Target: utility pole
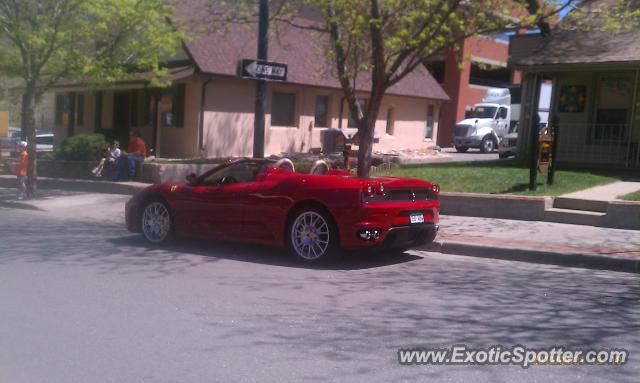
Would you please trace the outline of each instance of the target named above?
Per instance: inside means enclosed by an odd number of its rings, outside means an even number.
[[[263,78],[256,81],[256,96],[255,105],[254,128],[254,135],[253,158],[264,158],[265,119],[266,99],[266,82]],[[258,34],[257,59],[266,61],[268,57],[268,31],[269,17],[268,0],[260,0],[259,9],[259,23]]]

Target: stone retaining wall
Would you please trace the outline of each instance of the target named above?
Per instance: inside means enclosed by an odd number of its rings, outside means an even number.
[[[460,193],[444,192],[440,194],[441,208],[441,213],[445,215],[472,216],[481,217],[536,221],[540,221],[544,219],[544,210],[552,206],[553,201],[553,197],[537,197],[487,194],[469,193]]]

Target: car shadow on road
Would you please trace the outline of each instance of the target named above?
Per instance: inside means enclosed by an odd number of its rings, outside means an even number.
[[[284,267],[329,270],[354,270],[375,268],[409,262],[422,258],[408,253],[392,254],[377,252],[347,252],[337,260],[321,265],[311,265],[298,261],[291,256],[286,248],[202,240],[177,239],[168,244],[159,246],[148,243],[141,235],[129,235],[108,239],[107,241],[117,246],[126,246],[148,250],[159,249],[179,253],[186,253],[200,256],[270,265]]]

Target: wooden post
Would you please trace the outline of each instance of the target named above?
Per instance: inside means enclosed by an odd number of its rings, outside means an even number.
[[[538,134],[539,136],[538,127],[539,122],[538,111],[538,107],[540,94],[541,76],[537,74],[534,77],[534,89],[533,93],[534,97],[529,106],[533,109],[530,111],[531,115],[529,120],[530,126],[530,167],[529,190],[535,191],[537,187],[537,170],[538,148]]]

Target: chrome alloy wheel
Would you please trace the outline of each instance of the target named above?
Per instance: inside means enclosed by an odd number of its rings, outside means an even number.
[[[142,230],[146,238],[153,243],[161,243],[168,235],[171,228],[171,220],[169,212],[165,204],[158,202],[152,202],[146,206],[142,216]]]
[[[318,213],[311,211],[307,211],[298,216],[291,227],[291,242],[296,253],[302,258],[309,260],[314,260],[324,256],[329,247],[330,236],[329,227],[325,219]]]

